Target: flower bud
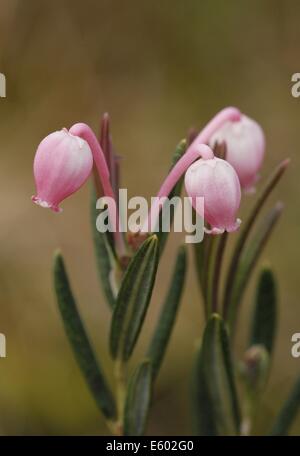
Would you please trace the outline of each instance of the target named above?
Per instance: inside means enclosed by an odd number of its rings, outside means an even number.
[[[262,391],[266,383],[268,375],[270,364],[270,360],[269,355],[266,349],[263,345],[252,345],[245,353],[242,361],[240,364],[240,372],[245,383],[249,391],[254,392],[258,392]]]
[[[211,147],[218,143],[226,142],[226,159],[235,169],[238,175],[240,181],[241,187],[247,191],[253,191],[255,183],[258,179],[258,172],[260,169],[263,161],[265,149],[265,138],[262,128],[255,121],[244,115],[243,114],[240,121],[228,121],[218,130],[213,134],[209,142]]]
[[[235,217],[240,204],[241,194],[241,190],[238,177],[233,167],[227,162],[221,159],[215,157],[211,159],[200,159],[193,163],[188,169],[185,175],[185,186],[187,193],[191,198],[194,209],[197,210],[196,197],[204,197],[204,220],[210,224],[212,229],[209,232],[213,234],[220,234],[226,231],[231,232],[237,230],[241,222]],[[203,216],[203,214],[198,215]]]
[[[93,165],[93,158],[91,150],[87,142],[80,138],[71,134],[65,129],[54,132],[42,140],[38,147],[35,157],[33,167],[37,194],[31,198],[35,203],[46,208],[50,208],[56,212],[63,210],[58,206],[63,200],[75,192],[85,183],[91,172]]]

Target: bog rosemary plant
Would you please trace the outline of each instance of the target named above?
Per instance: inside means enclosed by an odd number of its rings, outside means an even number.
[[[49,135],[39,145],[34,162],[34,171],[37,194],[32,198],[35,203],[59,213],[61,202],[80,188],[94,171],[91,199],[91,222],[97,268],[102,289],[111,314],[108,348],[112,360],[114,381],[110,384],[93,347],[79,312],[61,252],[56,252],[54,258],[54,285],[58,304],[66,333],[80,368],[93,397],[105,419],[109,430],[115,435],[141,436],[145,431],[156,381],[171,336],[184,286],[187,263],[186,245],[179,246],[170,280],[153,333],[143,356],[133,366],[132,355],[139,340],[150,303],[160,262],[168,234],[161,229],[165,198],[180,197],[183,182],[193,208],[205,221],[203,242],[194,245],[195,261],[206,323],[195,355],[194,368],[186,374],[192,376],[192,415],[195,435],[250,435],[255,429],[255,419],[262,406],[261,399],[267,385],[278,321],[277,284],[271,267],[264,267],[259,273],[253,307],[253,316],[248,329],[249,335],[244,357],[240,361],[235,354],[234,343],[238,317],[246,289],[266,243],[282,213],[283,204],[278,201],[269,212],[265,212],[265,203],[287,169],[288,159],[279,164],[266,183],[262,183],[258,192],[247,198],[253,198],[253,207],[242,224],[236,216],[245,193],[253,193],[259,171],[263,163],[265,148],[265,136],[260,126],[235,108],[226,108],[217,114],[199,134],[194,134],[178,144],[167,176],[157,193],[157,197],[139,230],[125,233],[118,216],[120,179],[119,158],[115,153],[111,140],[109,116],[105,114],[102,119],[100,138],[96,137],[92,130],[85,124],[80,123]],[[266,431],[275,435],[286,434],[297,412],[300,401],[300,386],[299,379],[277,418]],[[97,199],[104,196],[114,202],[99,212],[106,210],[110,230],[98,231],[96,222],[99,215]],[[235,236],[235,244],[230,251],[227,241],[229,236]],[[204,198],[204,213],[197,204],[197,198]]]

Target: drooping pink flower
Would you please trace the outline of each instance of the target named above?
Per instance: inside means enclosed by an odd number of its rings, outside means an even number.
[[[241,190],[239,180],[237,174],[232,166],[227,162],[219,158],[214,157],[207,159],[201,158],[192,164],[188,169],[185,175],[185,186],[187,193],[190,197],[194,208],[197,210],[196,198],[204,197],[204,218],[211,226],[211,230],[207,230],[208,233],[215,234],[220,234],[225,231],[232,232],[237,230],[241,222],[236,216],[240,204],[241,196]],[[198,215],[203,216],[203,214]]]
[[[36,189],[36,195],[32,197],[33,201],[43,207],[50,208],[56,212],[63,210],[58,206],[63,200],[78,190],[83,185],[90,175],[93,165],[93,156],[90,148],[87,142],[83,139],[77,136],[72,135],[65,129],[54,132],[42,140],[38,147],[33,164]]]
[[[156,221],[161,207],[158,202],[161,198],[168,197],[173,188],[189,167],[193,162],[201,157],[206,159],[214,157],[213,151],[207,145],[213,134],[217,131],[227,122],[236,122],[241,120],[241,113],[237,108],[231,107],[226,107],[214,116],[211,120],[201,131],[187,149],[181,158],[177,162],[171,170],[162,184],[157,194],[157,197],[149,212],[148,217],[143,226],[141,231],[146,232],[150,230],[152,226],[156,226]]]
[[[265,150],[265,139],[263,131],[259,124],[243,114],[240,120],[232,122],[228,121],[221,126],[210,138],[209,145],[214,148],[215,143],[225,141],[226,145],[226,159],[235,169],[238,175],[242,188],[248,191],[253,191],[256,182],[258,178],[258,173],[261,167],[263,161]]]

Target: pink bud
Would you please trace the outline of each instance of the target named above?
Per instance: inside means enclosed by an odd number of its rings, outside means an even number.
[[[248,191],[253,191],[256,182],[258,178],[258,172],[260,169],[263,161],[265,149],[265,138],[262,128],[255,121],[244,115],[242,115],[241,119],[237,121],[228,121],[218,130],[212,136],[209,143],[212,148],[216,142],[221,142],[225,141],[227,148],[226,159],[235,169],[238,175],[242,188]]]
[[[37,194],[31,198],[35,203],[46,208],[50,208],[56,212],[63,210],[58,206],[63,200],[75,192],[85,183],[91,172],[93,165],[93,158],[91,150],[87,142],[80,137],[72,135],[65,129],[55,132],[49,135],[39,144],[34,161],[34,172]]]
[[[221,159],[215,157],[211,159],[200,159],[193,163],[188,169],[185,175],[185,185],[187,193],[192,199],[193,208],[197,209],[195,197],[204,197],[204,219],[211,225],[212,229],[208,232],[214,234],[220,234],[225,231],[230,232],[237,230],[241,222],[239,219],[236,219],[236,214],[240,204],[241,194],[241,190],[238,177],[233,167],[227,162]]]

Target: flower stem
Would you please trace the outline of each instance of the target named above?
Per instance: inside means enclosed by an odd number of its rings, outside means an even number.
[[[213,133],[221,127],[226,121],[238,121],[242,115],[237,108],[229,107],[222,110],[207,124],[190,145],[185,153],[172,169],[161,186],[156,199],[150,210],[148,217],[142,228],[141,232],[146,232],[151,231],[151,226],[155,227],[155,223],[150,221],[154,219],[156,221],[160,211],[161,207],[159,203],[159,199],[168,196],[178,181],[192,163],[197,159],[201,157],[205,159],[213,158],[213,152],[209,155],[206,144],[208,143]]]
[[[212,294],[213,280],[213,276],[215,261],[215,254],[218,238],[217,240],[217,236],[211,235],[207,237],[207,248],[205,254],[206,254],[205,267],[204,283],[205,297],[205,302],[207,318],[211,315],[212,311]]]
[[[218,307],[220,282],[222,266],[222,262],[224,255],[224,253],[226,246],[228,236],[228,232],[224,232],[221,236],[217,248],[216,255],[213,274],[212,283],[212,312],[214,313],[218,311]]]
[[[111,198],[116,202],[116,196],[113,190],[110,180],[110,174],[103,151],[99,143],[97,138],[89,126],[83,123],[74,124],[69,131],[72,135],[78,136],[85,140],[89,144],[99,176],[103,190],[105,196]],[[126,249],[123,237],[119,229],[119,223],[117,210],[111,212],[111,205],[107,205],[110,212],[110,222],[112,223],[117,254],[121,257],[126,255]],[[117,203],[114,207],[117,208]]]
[[[188,148],[186,153],[180,158],[172,169],[162,185],[153,204],[152,205],[148,217],[141,230],[141,232],[147,232],[151,231],[151,228],[156,226],[156,225],[162,205],[161,204],[161,200],[167,197],[173,189],[178,181],[191,164],[198,158],[210,159],[214,157],[212,150],[205,144],[199,144],[192,149],[188,152],[191,146]]]

